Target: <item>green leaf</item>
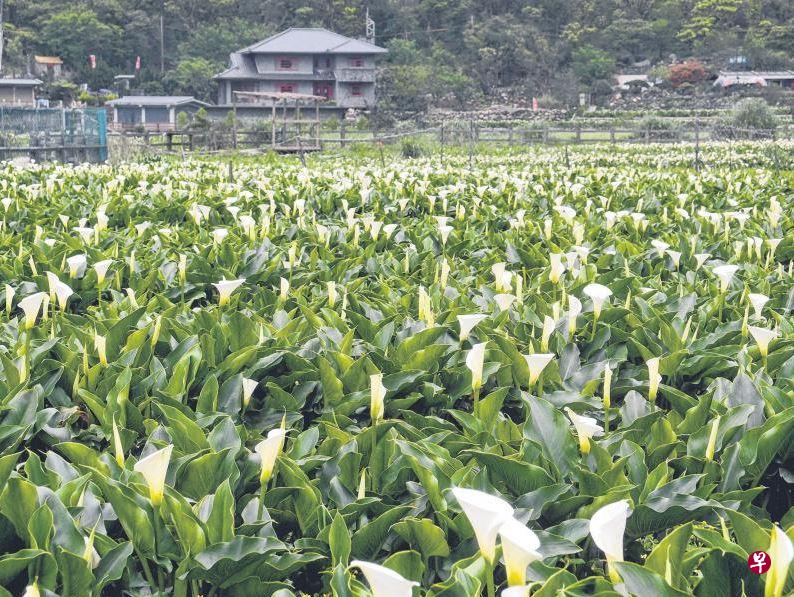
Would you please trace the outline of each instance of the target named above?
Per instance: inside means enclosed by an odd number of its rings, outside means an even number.
[[[351,551],[351,537],[344,519],[338,512],[331,523],[328,538],[332,559],[332,566],[342,565],[346,566],[348,564]]]

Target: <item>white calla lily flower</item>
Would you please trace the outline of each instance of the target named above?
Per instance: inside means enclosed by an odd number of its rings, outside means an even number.
[[[597,320],[600,315],[603,306],[613,294],[609,288],[603,285],[595,283],[591,283],[583,288],[582,292],[590,298],[593,304],[594,316]]]
[[[495,557],[496,541],[499,530],[504,522],[513,516],[513,507],[503,499],[482,491],[464,488],[453,488],[452,492],[466,516],[473,529],[482,555],[489,564],[493,564]]]
[[[505,311],[509,309],[516,300],[516,296],[511,294],[501,293],[503,294],[496,294],[493,298],[499,308],[500,311]]]
[[[625,500],[621,500],[602,507],[593,514],[589,526],[589,532],[596,546],[604,552],[610,569],[610,575],[614,581],[620,580],[611,568],[611,564],[623,561],[623,545],[626,523],[630,514],[629,503]]]
[[[465,341],[468,338],[471,331],[476,325],[487,318],[487,315],[483,314],[470,314],[468,315],[460,315],[457,317],[460,328],[459,338],[461,342]]]
[[[372,424],[374,425],[383,418],[385,409],[384,403],[387,390],[383,383],[383,374],[379,373],[370,375],[370,392],[371,396],[370,407],[370,415]]]
[[[649,386],[649,401],[653,402],[656,398],[661,379],[661,375],[659,373],[659,369],[660,361],[659,357],[654,357],[647,360],[646,365],[648,370]]]
[[[756,318],[761,318],[763,309],[766,304],[771,298],[763,294],[753,293],[748,294],[748,299],[754,310],[754,314]]]
[[[511,516],[500,527],[498,532],[501,540],[508,586],[523,586],[526,582],[526,568],[535,561],[541,560],[542,556],[538,551],[541,544],[539,539],[535,533],[525,525],[521,523]]]
[[[96,263],[93,266],[97,276],[97,283],[102,284],[105,280],[107,272],[110,266],[113,262],[112,258],[111,259],[103,260]]]
[[[260,458],[260,482],[263,486],[270,478],[274,469],[276,461],[283,448],[286,436],[286,431],[282,428],[276,428],[268,432],[267,436],[256,445],[254,449]]]
[[[773,340],[777,338],[779,334],[776,330],[771,330],[755,326],[748,326],[747,329],[754,339],[759,349],[761,356],[765,359],[768,355],[768,351],[769,345]]]
[[[151,501],[156,506],[162,503],[165,487],[165,481],[168,468],[170,461],[173,445],[169,445],[164,448],[159,450],[140,460],[134,465],[134,470],[143,476],[147,484]]]
[[[354,567],[360,569],[369,584],[373,597],[411,597],[413,593],[413,587],[420,585],[417,582],[406,579],[398,573],[384,566],[358,560],[355,560],[350,563],[350,567]]]
[[[87,265],[87,256],[84,254],[78,254],[65,259],[69,269],[70,278],[79,278],[84,275]]]
[[[242,396],[243,408],[247,408],[249,404],[252,397],[253,393],[258,385],[259,381],[254,379],[248,378],[243,378],[242,383]]]
[[[602,436],[604,432],[603,427],[597,423],[595,418],[579,415],[568,407],[565,407],[565,412],[575,428],[579,442],[581,454],[588,454],[590,451],[590,438],[595,437]]]
[[[47,293],[43,292],[39,292],[27,296],[22,299],[18,303],[24,314],[24,325],[25,329],[31,329],[35,324],[36,318],[45,298],[48,298]]]
[[[791,540],[783,529],[776,524],[773,527],[770,544],[768,551],[771,562],[771,567],[767,574],[765,588],[765,597],[782,597],[788,576],[788,570],[794,558],[794,546]]]
[[[534,353],[536,354],[523,355],[529,370],[529,387],[533,386],[537,381],[543,371],[550,362],[554,359],[555,355],[551,353]]]
[[[571,342],[576,331],[577,323],[577,319],[582,310],[582,304],[580,300],[572,295],[569,295],[568,300],[568,325],[569,337]]]
[[[712,269],[712,273],[718,277],[720,281],[720,293],[726,293],[735,274],[738,270],[739,266],[732,264],[725,264],[723,265],[717,266]]]
[[[219,296],[219,305],[222,306],[229,304],[231,294],[245,282],[244,277],[243,279],[229,280],[224,279],[217,283],[212,284],[218,290]]]
[[[472,379],[472,391],[477,393],[481,387],[483,382],[483,372],[485,351],[487,342],[483,342],[474,345],[467,354],[465,363],[471,373]]]

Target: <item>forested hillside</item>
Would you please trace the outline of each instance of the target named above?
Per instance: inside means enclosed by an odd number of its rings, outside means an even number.
[[[492,95],[498,88],[512,88],[534,96],[549,95],[562,99],[587,90],[622,67],[647,59],[653,63],[694,56],[717,68],[725,65],[731,56],[746,55],[752,68],[792,68],[794,64],[794,3],[790,0],[333,0],[5,0],[6,44],[3,67],[6,74],[25,72],[28,58],[36,53],[61,55],[75,82],[87,82],[94,87],[111,85],[114,75],[133,72],[136,56],[141,56],[142,68],[136,85],[150,92],[180,92],[210,99],[215,86],[210,77],[226,66],[229,52],[289,26],[322,26],[352,36],[363,36],[366,7],[377,26],[377,43],[391,49],[382,81],[382,96],[386,102],[418,106],[441,98],[461,104]],[[160,20],[164,23],[164,49],[161,72]],[[88,54],[97,55],[96,70],[89,69]]]

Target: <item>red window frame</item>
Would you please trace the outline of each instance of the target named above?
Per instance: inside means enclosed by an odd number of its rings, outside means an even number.
[[[276,57],[276,70],[287,71],[295,70],[296,68],[295,62],[293,58],[286,56],[281,57]]]
[[[364,67],[364,61],[363,57],[352,57],[349,59],[349,63],[350,67],[355,68],[360,68]]]
[[[294,91],[294,84],[290,83],[282,83],[279,87],[280,93],[293,93]]]
[[[360,85],[352,85],[351,88],[351,95],[354,96],[359,97],[363,95],[363,91]]]

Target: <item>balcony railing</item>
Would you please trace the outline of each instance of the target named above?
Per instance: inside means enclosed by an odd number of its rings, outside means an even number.
[[[335,72],[336,79],[341,82],[367,83],[371,83],[375,81],[375,69],[357,68],[344,68],[342,69],[337,69]]]

